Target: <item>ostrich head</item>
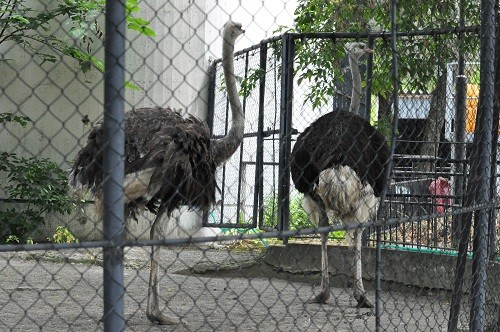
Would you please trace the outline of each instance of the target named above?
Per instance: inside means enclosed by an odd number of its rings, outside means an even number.
[[[349,111],[353,113],[358,114],[359,110],[361,95],[361,76],[359,68],[359,59],[365,54],[369,53],[373,53],[373,50],[367,47],[367,45],[361,42],[352,42],[345,44],[345,48],[348,53],[348,57],[349,61],[352,78],[352,90],[351,101]]]
[[[233,43],[237,38],[239,36],[245,32],[246,31],[242,29],[242,24],[240,23],[235,22],[231,21],[229,21],[224,25],[223,32],[223,37],[225,41]]]
[[[373,49],[368,48],[366,44],[361,42],[350,42],[345,44],[345,49],[348,53],[349,54],[349,58],[353,58],[357,60],[358,60],[365,54],[374,52]]]

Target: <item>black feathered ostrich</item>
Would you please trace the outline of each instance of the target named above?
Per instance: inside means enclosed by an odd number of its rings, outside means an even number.
[[[143,108],[130,111],[126,114],[125,127],[125,176],[124,184],[126,217],[135,217],[140,210],[147,209],[157,215],[150,230],[150,239],[162,238],[162,219],[165,214],[168,218],[173,211],[184,205],[192,208],[207,209],[215,202],[216,182],[216,168],[230,158],[242,142],[244,131],[244,116],[238,94],[234,73],[234,42],[244,31],[241,24],[230,21],[224,25],[222,62],[228,97],[232,114],[232,124],[227,136],[213,141],[208,126],[203,122],[192,116],[185,118],[177,111],[167,108]],[[86,144],[78,154],[72,169],[72,184],[92,189],[97,202],[102,201],[102,184],[103,176],[102,167],[104,136],[102,120],[92,128]],[[152,247],[151,266],[146,314],[149,320],[161,324],[177,324],[180,320],[172,314],[160,310],[158,270],[160,247]]]
[[[329,226],[328,215],[347,225],[366,222],[375,216],[380,195],[383,187],[385,166],[389,157],[389,151],[384,136],[367,121],[356,114],[359,108],[361,95],[361,76],[359,70],[359,58],[364,54],[374,52],[363,43],[355,42],[346,44],[352,77],[353,85],[352,97],[349,111],[339,109],[324,115],[315,121],[299,135],[293,149],[291,159],[291,176],[297,190],[304,194],[303,206],[311,219],[321,227]],[[348,231],[351,246],[355,247],[354,295],[359,307],[373,307],[372,303],[366,296],[362,279],[361,252],[361,228]],[[321,290],[319,294],[311,299],[311,302],[325,303],[330,296],[327,249],[328,234],[321,234],[322,269]]]

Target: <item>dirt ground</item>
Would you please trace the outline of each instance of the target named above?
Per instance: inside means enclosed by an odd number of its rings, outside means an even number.
[[[183,247],[162,250],[162,260],[161,291],[170,308],[181,318],[181,324],[167,327],[155,325],[147,320],[145,313],[149,268],[149,248],[126,248],[125,281],[126,285],[125,314],[127,331],[346,331],[375,331],[375,317],[373,309],[356,309],[351,288],[340,278],[333,279],[330,302],[326,305],[310,304],[308,300],[319,283],[318,274],[296,275],[277,271],[260,260],[262,252],[237,252],[220,247],[208,248]],[[67,250],[58,252],[0,253],[0,331],[103,331],[103,326],[99,322],[103,309],[102,267],[99,250]],[[448,293],[412,290],[403,286],[383,290],[382,298],[381,331],[445,331],[449,312]],[[374,299],[374,291],[370,290],[369,295]],[[373,288],[369,282],[364,287]]]

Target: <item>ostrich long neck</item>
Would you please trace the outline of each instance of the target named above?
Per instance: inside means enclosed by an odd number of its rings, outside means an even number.
[[[244,118],[241,103],[239,99],[234,72],[234,40],[224,34],[222,63],[227,92],[232,115],[232,122],[231,127],[226,136],[213,142],[213,155],[216,165],[219,165],[226,161],[236,150],[243,140],[244,128]]]
[[[351,112],[357,114],[359,113],[360,102],[361,96],[361,76],[359,68],[359,61],[357,57],[353,53],[349,53],[349,61],[352,78],[352,92],[350,105],[349,110]]]

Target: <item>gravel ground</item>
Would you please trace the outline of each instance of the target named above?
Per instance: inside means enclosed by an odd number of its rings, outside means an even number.
[[[181,325],[166,327],[150,323],[145,316],[146,301],[149,272],[149,252],[147,248],[126,248],[125,277],[126,288],[125,313],[127,331],[348,331],[375,331],[375,318],[373,309],[357,309],[348,283],[341,278],[333,278],[330,301],[327,305],[309,304],[308,300],[319,283],[319,276],[315,274],[292,274],[276,271],[261,261],[262,252],[238,252],[221,248],[203,248],[188,247],[162,250],[161,292],[169,306],[181,319]],[[0,254],[0,331],[103,331],[103,325],[99,323],[103,308],[102,293],[102,272],[100,250],[67,250],[59,252]],[[418,291],[402,286],[394,287],[388,285],[382,294],[381,331],[446,331],[450,295],[442,292]],[[368,294],[374,298],[374,291],[370,290]]]

